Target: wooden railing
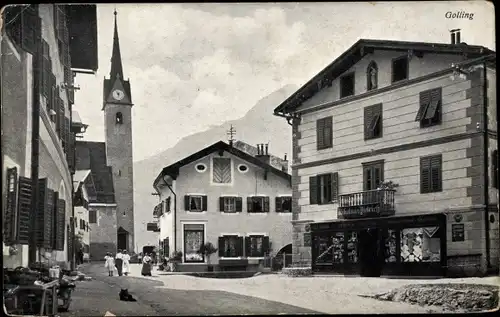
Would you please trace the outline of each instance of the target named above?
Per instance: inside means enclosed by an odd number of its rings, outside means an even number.
[[[372,190],[348,194],[342,195],[339,196],[338,218],[343,219],[347,219],[371,217],[376,217],[394,215],[395,212],[394,197],[395,190],[383,189],[379,190]]]

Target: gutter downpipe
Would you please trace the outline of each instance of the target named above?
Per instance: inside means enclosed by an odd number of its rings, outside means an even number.
[[[173,190],[171,186],[164,180],[167,186],[172,193],[174,197],[174,204],[173,217],[174,215],[173,224],[174,243],[174,252],[177,252],[177,240],[176,221],[177,203],[177,198],[176,194]]]
[[[489,166],[489,148],[488,125],[488,92],[487,69],[486,64],[487,63],[483,62],[483,114],[484,126],[483,135],[484,157],[483,165],[484,171],[484,182],[485,208],[484,224],[485,224],[485,239],[486,254],[487,272],[491,268],[490,255],[489,215],[489,174],[488,170]]]

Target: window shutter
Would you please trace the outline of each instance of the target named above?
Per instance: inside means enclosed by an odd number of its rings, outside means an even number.
[[[317,125],[317,148],[320,149],[324,148],[325,144],[324,136],[325,122],[324,120],[320,119],[317,121],[316,127]]]
[[[333,118],[331,117],[329,117],[324,119],[325,122],[324,127],[323,140],[325,148],[326,147],[331,147],[333,142]]]
[[[365,139],[371,138],[372,136],[372,134],[370,130],[370,126],[373,118],[374,113],[373,112],[373,107],[369,106],[364,108],[364,135]]]
[[[41,29],[41,18],[39,17],[37,8],[33,7],[33,5],[23,8],[20,18],[22,22],[22,48],[32,54],[35,54],[37,50],[36,45],[37,47],[39,37]]]
[[[236,210],[237,212],[241,212],[242,210],[242,197],[236,197]]]
[[[442,92],[441,88],[437,88],[437,89],[430,90],[428,94],[429,96],[429,105],[426,111],[425,117],[423,118],[428,119],[432,119],[436,114],[436,112],[440,112],[440,108],[439,110],[441,104]]]
[[[262,242],[262,249],[263,256],[267,255],[270,250],[270,243],[269,238],[268,236],[264,236]]]
[[[435,192],[443,190],[442,189],[442,181],[441,177],[442,163],[442,159],[440,154],[439,156],[435,156],[431,158],[431,173],[430,178],[431,176],[431,182],[432,186],[431,191]]]
[[[248,235],[246,238],[245,236],[245,255],[243,255],[247,257],[251,256],[251,239]]]
[[[493,188],[498,188],[498,154],[497,150],[494,150],[492,156],[492,179],[492,184]]]
[[[7,169],[6,173],[7,177],[6,179],[7,183],[7,199],[5,209],[3,228],[4,228],[4,241],[7,245],[16,241],[17,209],[18,182],[18,178],[17,167]]]
[[[47,179],[43,178],[38,180],[38,188],[39,192],[38,207],[36,210],[36,220],[37,224],[36,233],[36,244],[39,248],[44,246],[45,214],[47,210]]]
[[[224,255],[224,237],[218,237],[218,253],[219,257],[223,257]]]
[[[75,134],[71,132],[70,127],[68,129],[68,148],[67,155],[68,167],[70,171],[74,171],[75,169]],[[70,121],[68,118],[68,122],[70,123]]]
[[[237,246],[236,252],[237,256],[243,256],[243,250],[244,238],[239,236],[238,238],[237,236],[237,242],[236,246]]]
[[[58,133],[59,138],[63,143],[63,149],[64,147],[64,143],[65,137],[64,139],[65,120],[64,122],[65,116],[65,109],[63,100],[62,100],[59,95],[58,100],[58,109],[56,110],[58,118],[58,122],[57,124],[58,128],[56,129]]]
[[[30,178],[23,177],[19,177],[19,181],[18,214],[18,225],[17,232],[18,236],[17,239],[20,244],[28,244],[29,240],[30,224],[31,204],[32,186],[32,182]]]
[[[47,189],[46,206],[46,208],[44,214],[44,242],[43,244],[44,248],[50,249],[52,246],[51,241],[53,232],[53,225],[54,221],[53,219],[54,197],[54,191],[50,189]]]
[[[270,199],[267,195],[265,198],[264,196],[264,204],[263,208],[264,210],[262,211],[266,212],[269,212],[270,210]]]
[[[54,192],[53,203],[53,208],[52,225],[51,243],[52,249],[56,250],[57,243],[58,229],[58,212],[59,196],[58,192]]]
[[[275,200],[275,209],[277,213],[283,212],[282,203],[282,197],[276,197]]]
[[[247,212],[253,212],[253,208],[252,197],[247,197]]]
[[[421,158],[421,172],[420,170],[421,175],[420,179],[421,183],[421,193],[428,193],[430,190],[430,159],[428,158]]]
[[[202,211],[207,211],[207,196],[202,196]]]
[[[59,199],[57,207],[58,207],[57,214],[57,227],[56,246],[56,250],[60,250],[60,251],[64,250],[65,232],[65,200],[61,199]]]
[[[419,109],[416,116],[415,121],[421,121],[424,117],[431,100],[430,92],[428,91],[423,91],[425,92],[420,92],[419,98],[420,100],[419,105]]]
[[[363,167],[363,190],[366,191],[372,189],[372,184],[373,180],[372,179],[371,168],[367,167]]]
[[[220,197],[219,200],[219,210],[222,212],[224,212],[224,197]]]
[[[338,200],[339,190],[339,186],[338,182],[339,180],[338,176],[338,172],[336,172],[331,174],[332,185],[331,188],[331,193],[332,201],[336,201]]]
[[[310,204],[318,204],[318,198],[319,194],[318,185],[318,177],[316,176],[314,176],[309,178],[309,190],[310,200]]]
[[[68,238],[66,241],[67,249],[66,247],[67,253],[67,258],[70,259],[73,253],[73,250],[74,246],[72,243],[72,239],[69,239],[69,237],[74,236],[74,231],[73,226],[70,226],[70,224],[67,224],[66,227],[66,235]],[[64,242],[64,235],[63,237],[63,244]],[[64,250],[64,248],[61,249]]]
[[[185,195],[184,198],[185,205],[185,209],[186,211],[190,211],[190,197],[189,195]]]

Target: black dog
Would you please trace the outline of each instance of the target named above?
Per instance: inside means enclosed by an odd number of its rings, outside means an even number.
[[[130,293],[129,295],[128,289],[121,289],[120,293],[119,294],[120,300],[123,301],[135,302],[137,301]]]

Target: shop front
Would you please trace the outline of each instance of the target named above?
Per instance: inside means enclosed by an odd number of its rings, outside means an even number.
[[[327,272],[349,274],[359,274],[363,276],[398,275],[429,276],[438,276],[445,275],[443,269],[446,265],[446,216],[442,214],[421,214],[412,216],[393,216],[376,218],[354,219],[341,219],[329,222],[311,223],[312,251],[312,267],[315,272]]]

